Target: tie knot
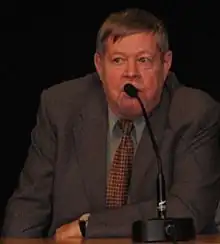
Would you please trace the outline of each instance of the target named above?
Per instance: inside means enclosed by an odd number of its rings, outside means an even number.
[[[121,120],[119,120],[119,128],[122,130],[123,134],[128,135],[130,135],[134,127],[133,122],[131,120],[127,120],[123,119]]]

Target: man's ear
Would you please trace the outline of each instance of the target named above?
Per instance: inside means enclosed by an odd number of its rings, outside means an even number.
[[[103,67],[102,58],[100,53],[96,52],[94,55],[94,62],[96,70],[100,77],[101,79],[103,71]]]
[[[164,64],[163,63],[164,67],[163,67],[164,69],[164,76],[165,76],[164,78],[167,76],[170,70],[172,63],[172,51],[169,51],[165,53],[163,58]]]

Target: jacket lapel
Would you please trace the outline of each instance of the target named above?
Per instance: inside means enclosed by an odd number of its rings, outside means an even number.
[[[86,196],[87,196],[91,211],[99,210],[105,207],[105,197],[106,177],[107,151],[108,119],[108,115],[107,104],[105,98],[104,93],[101,87],[96,91],[91,91],[90,96],[87,100],[87,105],[83,109],[80,114],[77,122],[73,129],[76,153],[77,153],[78,163],[82,177]]]
[[[136,201],[140,190],[142,191],[146,188],[143,185],[143,180],[147,177],[150,183],[151,181],[154,185],[154,179],[156,178],[156,169],[155,174],[148,174],[149,170],[153,167],[157,169],[157,163],[155,154],[147,127],[145,126],[142,137],[138,146],[133,165],[132,177],[131,182],[131,187],[130,192],[132,201]],[[166,125],[170,99],[169,100],[169,95],[166,89],[164,89],[160,105],[158,106],[149,118],[150,123],[157,143],[159,147],[165,130]]]

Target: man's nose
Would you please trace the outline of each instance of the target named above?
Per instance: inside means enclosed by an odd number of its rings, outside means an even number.
[[[125,72],[128,77],[136,77],[140,74],[139,73],[136,61],[134,60],[129,60],[126,65],[126,72]]]

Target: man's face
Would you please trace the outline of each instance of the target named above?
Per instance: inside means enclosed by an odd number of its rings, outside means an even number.
[[[97,71],[100,75],[109,105],[113,112],[120,117],[133,118],[142,114],[141,108],[137,100],[137,99],[129,97],[124,91],[124,85],[128,82],[132,84],[139,90],[138,94],[144,104],[147,111],[151,111],[159,102],[162,89],[167,75],[171,65],[172,56],[170,51],[164,54],[160,52],[157,42],[157,37],[151,33],[144,32],[127,36],[114,42],[111,37],[106,41],[105,52],[102,54],[95,53],[95,63]]]

